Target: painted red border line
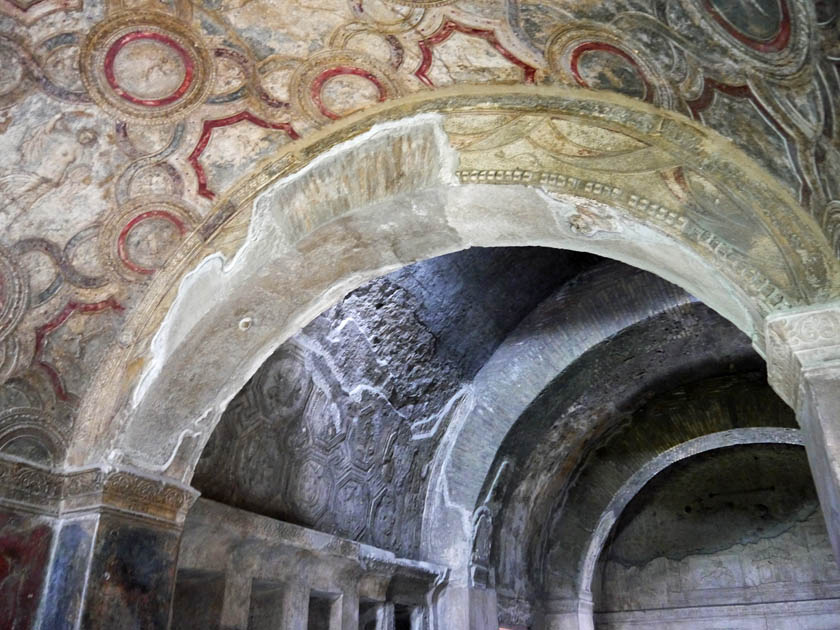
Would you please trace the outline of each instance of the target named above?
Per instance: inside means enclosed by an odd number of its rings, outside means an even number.
[[[509,61],[523,70],[525,83],[534,83],[537,69],[518,58],[501,44],[493,31],[464,26],[452,20],[447,20],[436,32],[418,43],[422,58],[420,66],[414,73],[417,78],[428,87],[435,87],[427,73],[433,63],[433,48],[449,39],[456,31],[469,36],[474,36],[483,39],[489,43]]]
[[[194,74],[194,66],[193,61],[187,52],[178,42],[167,36],[154,32],[137,31],[125,34],[112,44],[107,53],[104,62],[104,72],[107,81],[116,94],[127,101],[144,106],[157,107],[168,105],[180,99],[188,90],[192,82]],[[163,43],[176,51],[183,61],[185,73],[182,83],[173,93],[166,97],[157,99],[143,99],[135,97],[120,86],[115,76],[113,65],[117,55],[124,46],[130,43],[142,39],[148,39]]]
[[[116,301],[112,296],[105,300],[94,303],[81,303],[73,301],[68,302],[62,310],[50,321],[35,330],[35,350],[34,354],[36,362],[45,372],[50,380],[58,398],[63,401],[67,401],[70,397],[63,385],[60,375],[53,365],[41,359],[41,353],[44,348],[47,336],[64,324],[70,316],[76,312],[87,314],[100,312],[109,308],[116,311],[123,311],[124,307]]]
[[[207,120],[203,121],[202,133],[193,151],[187,159],[195,171],[198,183],[198,194],[209,199],[215,199],[215,193],[208,188],[206,174],[199,160],[210,140],[214,129],[236,124],[242,121],[246,121],[266,129],[284,130],[291,140],[298,140],[300,136],[289,123],[272,123],[264,120],[247,111],[243,111],[234,115],[219,119]]]
[[[353,66],[338,66],[326,70],[316,77],[310,88],[310,95],[313,101],[323,115],[333,120],[337,120],[342,117],[331,110],[323,103],[321,93],[325,83],[335,77],[345,75],[352,75],[361,77],[371,82],[378,89],[378,102],[384,102],[387,98],[388,94],[386,88],[378,78],[370,72],[361,68]]]
[[[578,84],[583,87],[590,88],[579,72],[578,64],[582,55],[587,52],[594,51],[601,51],[611,53],[624,59],[630,63],[636,71],[644,86],[645,91],[644,102],[653,102],[653,89],[647,78],[635,59],[629,54],[623,50],[611,44],[603,42],[587,42],[576,47],[573,51],[569,62],[570,68],[575,79]]]
[[[703,6],[716,22],[733,37],[742,43],[759,52],[779,52],[786,48],[790,40],[791,32],[791,22],[790,11],[786,0],[778,0],[781,8],[781,17],[779,29],[772,39],[765,41],[753,39],[737,29],[716,9],[710,0],[704,0]]]
[[[152,210],[141,213],[134,217],[124,226],[119,235],[117,245],[118,255],[123,264],[136,273],[147,275],[153,274],[156,270],[152,268],[143,267],[133,262],[128,255],[126,244],[127,238],[132,229],[145,220],[153,218],[162,218],[167,220],[176,226],[182,238],[183,238],[186,232],[186,227],[182,220],[170,212],[162,210]]]

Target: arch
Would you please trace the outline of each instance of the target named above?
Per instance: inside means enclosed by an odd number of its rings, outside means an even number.
[[[761,444],[783,444],[803,446],[799,429],[762,427],[732,429],[709,434],[689,440],[656,455],[624,482],[600,514],[590,536],[582,549],[573,551],[583,551],[578,556],[572,555],[568,558],[577,568],[576,594],[546,603],[547,611],[546,628],[594,628],[591,587],[598,559],[616,522],[629,502],[657,475],[678,462],[703,453],[734,446]]]
[[[733,429],[710,434],[693,439],[667,450],[651,460],[624,483],[620,490],[616,493],[601,515],[580,561],[580,580],[578,585],[579,593],[589,595],[597,561],[613,526],[628,503],[657,475],[675,463],[702,453],[733,446],[759,444],[782,444],[804,446],[799,429],[763,427]]]
[[[525,412],[555,379],[584,355],[620,333],[670,312],[692,305],[697,300],[677,287],[649,274],[635,270],[630,275],[611,265],[587,273],[586,281],[571,290],[562,289],[540,303],[500,345],[474,378],[468,396],[454,415],[440,444],[431,473],[424,511],[422,549],[425,557],[436,558],[452,567],[465,569],[468,559],[466,554],[472,535],[471,519],[489,479],[494,476],[492,468],[505,438]],[[499,387],[499,382],[515,382],[517,387]]]
[[[782,186],[724,138],[681,116],[618,95],[569,89],[513,87],[464,87],[413,96],[376,106],[285,147],[239,183],[185,241],[134,312],[85,397],[65,464],[73,467],[102,461],[140,467],[185,481],[227,402],[279,344],[321,311],[367,279],[411,262],[476,245],[541,245],[593,252],[647,269],[685,288],[739,326],[763,347],[763,319],[771,311],[830,299],[840,292],[838,264],[818,227]]]
[[[552,523],[533,535],[540,538],[531,554],[531,570],[537,590],[544,590],[551,581],[551,593],[561,597],[574,597],[579,591],[581,564],[584,549],[613,497],[620,495],[623,486],[657,456],[698,438],[735,429],[756,428],[797,428],[794,414],[754,372],[739,372],[737,377],[732,373],[693,381],[653,397],[633,413],[632,417],[597,445],[597,451],[578,464],[572,485],[553,491],[549,513],[531,508],[532,520]],[[591,488],[598,488],[600,492],[592,493]]]
[[[772,427],[742,427],[708,434],[685,441],[657,454],[624,481],[594,521],[589,535],[582,545],[573,544],[567,558],[569,564],[574,567],[574,592],[546,593],[544,624],[546,628],[594,628],[591,587],[597,563],[615,524],[630,501],[657,475],[676,463],[704,453],[724,448],[757,444],[785,444],[804,447],[799,429]]]

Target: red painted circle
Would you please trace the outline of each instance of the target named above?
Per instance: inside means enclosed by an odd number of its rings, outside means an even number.
[[[132,103],[152,107],[158,107],[170,104],[181,98],[189,88],[192,82],[194,74],[194,67],[193,60],[183,46],[173,39],[165,35],[155,32],[138,31],[124,34],[109,48],[105,58],[104,64],[105,78],[115,93],[122,98]],[[163,43],[177,52],[184,64],[184,79],[178,88],[171,95],[158,99],[142,99],[131,94],[120,86],[115,76],[113,65],[117,55],[128,43],[143,39],[151,40]]]
[[[183,238],[186,231],[186,227],[181,219],[170,212],[162,210],[145,211],[132,218],[123,228],[119,234],[117,246],[119,258],[127,267],[136,273],[146,275],[152,274],[157,270],[139,266],[130,259],[126,250],[126,241],[129,234],[137,225],[146,220],[156,218],[161,218],[169,221],[176,226]]]
[[[606,52],[621,57],[630,63],[636,71],[644,86],[645,92],[644,100],[650,102],[653,96],[651,86],[635,59],[623,50],[611,44],[603,42],[587,42],[576,47],[572,52],[570,60],[570,68],[573,75],[578,84],[583,87],[590,88],[589,86],[580,74],[578,66],[580,59],[585,52],[596,51]]]
[[[759,52],[768,53],[780,52],[786,48],[790,40],[791,32],[791,20],[790,11],[786,0],[778,0],[781,12],[781,19],[779,28],[774,37],[766,41],[758,40],[742,32],[729,22],[725,16],[717,10],[710,0],[704,0],[704,7],[716,22],[733,37],[740,42]]]
[[[387,97],[387,89],[383,84],[375,75],[368,71],[357,67],[345,66],[338,66],[324,71],[314,80],[311,86],[311,98],[323,115],[331,119],[336,120],[342,117],[326,107],[322,100],[321,92],[326,82],[335,77],[343,75],[352,75],[361,77],[371,82],[377,88],[379,96],[377,101],[381,102],[385,101]]]

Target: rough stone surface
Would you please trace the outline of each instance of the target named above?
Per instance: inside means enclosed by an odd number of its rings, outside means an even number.
[[[766,615],[773,627],[786,628],[793,620],[781,619],[779,602],[808,601],[813,609],[790,603],[788,614],[798,612],[797,623],[806,628],[817,627],[837,613],[840,578],[819,508],[802,447],[753,445],[709,452],[686,460],[661,473],[638,494],[624,512],[602,556],[598,584],[595,594],[596,620],[610,628],[635,627],[634,617],[626,613],[668,608],[672,620],[697,614],[690,609],[707,606],[720,624],[726,624],[726,612],[736,624],[758,623]],[[739,610],[734,604],[772,604],[768,607]],[[665,623],[661,612],[657,623]]]
[[[627,502],[651,474],[658,472],[657,460],[664,458],[665,465],[722,444],[715,438],[730,432],[735,440],[753,441],[764,439],[770,442],[795,439],[795,422],[789,409],[759,380],[761,375],[747,375],[735,377],[721,377],[695,382],[654,398],[616,428],[603,437],[574,474],[565,490],[555,497],[555,510],[550,528],[532,547],[531,557],[536,559],[537,575],[543,572],[542,584],[546,591],[558,593],[569,587],[566,596],[586,593],[590,590],[591,570],[587,565],[595,560],[586,556],[599,552],[608,532],[601,531],[626,509]],[[752,432],[751,427],[791,427],[785,430]],[[535,551],[545,544],[545,557]],[[806,474],[803,481],[807,484],[810,480]],[[643,473],[653,465],[651,472]]]
[[[428,468],[441,434],[465,395],[462,389],[506,334],[553,289],[597,259],[554,249],[475,249],[414,265],[358,288],[334,308],[321,315],[268,359],[246,388],[232,402],[200,460],[193,483],[204,496],[269,515],[363,541],[407,555],[417,555]]]

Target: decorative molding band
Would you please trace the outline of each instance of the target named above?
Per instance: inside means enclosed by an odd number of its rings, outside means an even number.
[[[840,302],[833,302],[769,315],[766,320],[766,354],[768,370],[768,381],[775,391],[792,407],[796,410],[799,402],[799,389],[802,376],[807,370],[834,365],[840,366]]]
[[[70,472],[57,472],[20,460],[0,456],[0,505],[57,516],[94,511],[109,510],[181,525],[189,509],[200,494],[191,487],[169,480],[151,478],[134,471],[96,468]]]
[[[55,511],[61,499],[63,486],[63,479],[51,471],[20,461],[0,458],[0,504],[27,508],[33,511],[44,512],[50,512]]]

